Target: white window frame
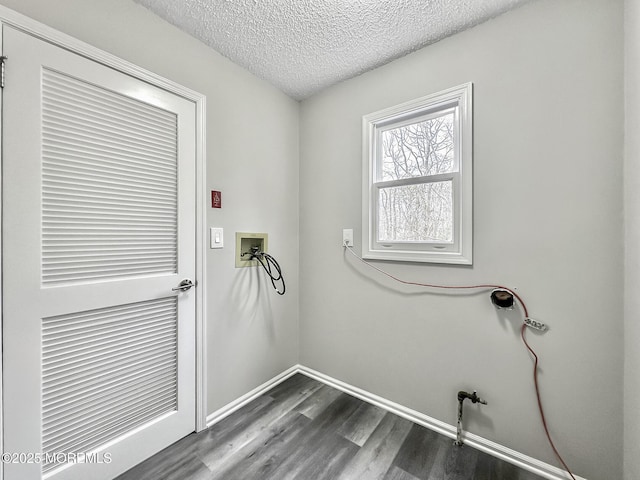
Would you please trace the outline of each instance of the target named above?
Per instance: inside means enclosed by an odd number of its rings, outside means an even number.
[[[472,265],[473,207],[472,180],[473,176],[472,99],[472,82],[471,82],[363,116],[362,124],[363,138],[362,236],[362,255],[365,259]],[[453,227],[453,242],[379,242],[377,238],[378,192],[380,188],[413,184],[427,184],[440,181],[452,181],[454,218]],[[455,137],[455,172],[393,181],[375,181],[381,155],[381,135],[384,131],[438,116],[450,110],[454,111]]]

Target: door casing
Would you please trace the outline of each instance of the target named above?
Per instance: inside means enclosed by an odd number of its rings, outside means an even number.
[[[206,278],[204,264],[206,256],[206,185],[206,97],[201,94],[146,70],[129,62],[58,31],[5,7],[0,4],[0,26],[9,25],[28,34],[85,57],[93,61],[151,84],[193,102],[196,109],[196,280],[198,287],[196,291],[195,339],[196,367],[196,417],[195,422],[197,431],[205,429],[207,412],[206,399],[206,297]],[[0,433],[3,429],[2,383],[0,380]],[[0,436],[0,450],[4,451],[2,434]],[[3,470],[0,464],[0,480],[4,479]],[[1,178],[0,179],[0,208],[2,203]],[[0,372],[2,372],[2,354],[0,350]],[[0,259],[1,261],[2,244],[0,235]],[[0,329],[2,326],[2,314],[0,310]],[[0,288],[0,306],[2,303],[2,292]],[[3,126],[0,121],[0,140]],[[2,98],[0,94],[0,112],[2,108]],[[11,67],[8,58],[6,69]],[[4,280],[0,270],[0,282]],[[0,52],[2,45],[2,39],[0,35]],[[0,230],[3,223],[0,216]]]

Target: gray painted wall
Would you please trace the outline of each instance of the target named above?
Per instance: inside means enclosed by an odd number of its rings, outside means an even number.
[[[475,149],[474,199],[475,246],[473,268],[379,262],[375,264],[410,281],[451,284],[501,283],[517,289],[527,303],[532,317],[548,324],[551,330],[541,336],[531,331],[527,336],[540,357],[540,382],[547,416],[555,442],[576,474],[592,479],[622,478],[623,372],[623,230],[622,207],[623,21],[621,0],[540,0],[330,89],[301,103],[300,223],[301,300],[300,363],[454,425],[456,420],[456,391],[476,388],[489,405],[466,409],[467,430],[531,456],[558,465],[545,439],[537,412],[532,379],[532,361],[519,339],[520,313],[495,311],[487,294],[466,295],[432,294],[416,288],[395,285],[342,253],[341,229],[354,228],[359,239],[361,216],[361,115],[469,81],[474,82]]]
[[[536,411],[531,375],[532,363],[518,337],[519,312],[496,312],[485,295],[434,295],[391,284],[346,258],[340,246],[342,227],[360,229],[361,115],[468,81],[475,83],[475,263],[472,268],[384,263],[378,265],[413,281],[452,283],[500,282],[517,288],[527,302],[532,316],[551,325],[548,334],[528,334],[541,359],[541,387],[552,434],[574,472],[591,479],[621,478],[623,414],[622,203],[622,0],[541,0],[321,93],[300,105],[129,0],[0,0],[3,5],[207,95],[208,109],[207,150],[209,187],[223,191],[223,210],[208,210],[208,226],[224,226],[226,249],[208,252],[209,413],[298,362],[447,422],[454,423],[456,390],[475,388],[490,402],[486,407],[465,409],[468,430],[550,463],[556,463],[544,438]],[[640,394],[637,315],[640,302],[634,293],[640,285],[640,224],[637,220],[640,146],[628,140],[626,170],[626,358],[626,398],[635,400]],[[285,268],[289,292],[278,298],[257,272],[233,268],[233,232],[268,231],[271,250]],[[627,0],[627,105],[638,105],[638,0]],[[636,447],[640,439],[637,401],[625,404],[625,479],[640,478]],[[627,109],[627,130],[638,130],[638,113]],[[300,221],[300,279],[298,283],[298,217]],[[298,297],[302,314],[298,333]]]
[[[208,209],[207,226],[225,227],[225,249],[209,250],[207,255],[208,293],[208,412],[214,411],[297,363],[298,357],[298,130],[299,104],[272,87],[130,0],[56,0],[0,0],[5,6],[201,93],[207,96],[207,177],[209,188],[223,191],[223,206],[221,210]],[[263,275],[255,269],[235,269],[234,264],[235,231],[268,232],[270,251],[283,266],[289,290],[284,297],[277,296]]]
[[[624,480],[635,480],[640,478],[640,456],[637,449],[640,444],[640,294],[640,287],[640,0],[625,0],[625,176],[625,338],[624,449]]]

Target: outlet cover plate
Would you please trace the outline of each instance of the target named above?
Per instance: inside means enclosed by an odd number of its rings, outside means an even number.
[[[348,246],[352,247],[354,246],[354,242],[353,229],[343,229],[343,235],[342,246]]]

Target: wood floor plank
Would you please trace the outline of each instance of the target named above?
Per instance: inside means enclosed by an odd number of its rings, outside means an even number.
[[[197,454],[195,445],[188,445],[189,442],[183,440],[171,446],[154,456],[119,476],[116,480],[155,480],[159,478],[166,480],[176,480],[188,478],[190,480],[204,480],[210,478],[211,472],[200,460]]]
[[[190,471],[189,476],[184,478],[207,478],[207,476],[197,475],[199,469],[204,474],[210,475],[210,471],[200,460],[197,455],[198,444],[197,435],[194,433],[173,444],[145,461],[119,476],[116,480],[153,480],[159,478],[164,475],[169,478],[179,463],[183,471]]]
[[[393,464],[403,470],[411,474],[420,480],[428,480],[436,460],[438,453],[441,449],[447,450],[452,441],[433,431],[419,425],[414,424],[412,427],[394,461]],[[445,461],[443,456],[441,461]]]
[[[505,479],[522,480],[538,480],[540,477],[530,472],[524,470],[512,464],[503,461],[497,458],[480,451],[478,454],[478,461],[476,467],[474,480],[501,480]]]
[[[183,480],[187,479],[192,480],[209,480],[211,476],[211,471],[194,455],[187,457],[182,456],[167,468],[162,471],[161,475],[164,480]],[[143,476],[131,477],[137,480],[155,480],[159,477],[155,475]]]
[[[207,437],[210,437],[215,443],[219,439],[240,429],[245,425],[260,418],[264,412],[273,407],[274,403],[273,398],[264,395],[255,399],[233,414],[228,416],[207,429]]]
[[[387,412],[379,407],[363,402],[348,420],[339,427],[337,433],[343,436],[357,445],[362,447],[380,423]]]
[[[265,394],[276,400],[290,396],[306,390],[308,388],[313,386],[318,387],[324,386],[320,382],[299,373],[297,373],[274,387],[268,392]]]
[[[215,425],[211,429],[212,435],[218,437],[216,443],[200,450],[200,458],[209,469],[214,472],[222,468],[227,461],[229,456],[235,454],[259,435],[273,423],[285,415],[306,398],[320,388],[320,385],[308,382],[291,390],[287,396],[283,396],[277,401],[273,401],[259,411],[259,416],[252,410],[248,416],[243,410],[238,416],[244,416],[243,420],[236,424],[236,428],[219,432]]]
[[[358,446],[335,434],[339,425],[347,419],[360,405],[361,401],[341,392],[339,397],[326,408],[298,435],[289,441],[289,456],[283,459],[270,478],[279,479],[295,478],[308,464],[312,470],[317,465],[326,463],[328,453],[324,451],[327,446],[337,445],[339,451],[349,450],[348,446],[352,446],[353,454],[357,452]]]
[[[542,480],[541,477],[467,446],[455,447],[452,440],[303,375],[296,374],[203,432],[188,436],[120,476],[117,480],[432,480]]]
[[[293,411],[286,414],[238,452],[238,454],[229,456],[226,462],[220,462],[216,471],[212,473],[210,480],[226,480],[263,479],[269,477],[273,469],[283,461],[288,455],[287,443],[312,421],[303,415]]]
[[[429,448],[434,450],[435,453],[432,461],[429,459],[430,468],[416,476],[423,479],[426,478],[430,480],[435,479],[441,480],[445,479],[447,474],[446,467],[447,462],[451,448],[453,445],[453,440],[450,439],[441,435],[437,435],[435,443],[431,446]],[[407,469],[414,474],[418,471],[417,466],[411,466],[409,462],[404,464]]]
[[[315,444],[315,448],[311,451],[307,450],[308,455],[304,462],[299,461],[290,463],[284,465],[269,478],[269,480],[297,480],[302,479],[325,480],[334,480],[357,453],[359,449],[356,445],[339,436],[332,433],[325,436]]]
[[[446,459],[444,465],[444,470],[445,474],[443,480],[473,480],[475,472],[479,451],[465,445],[461,446],[457,446],[451,443],[447,453]]]
[[[311,419],[313,419],[326,408],[343,393],[334,388],[325,385],[308,397],[296,407],[297,411]]]
[[[419,480],[418,478],[403,470],[394,465],[389,469],[383,480]]]
[[[390,413],[386,413],[382,420],[354,458],[338,478],[342,480],[382,480],[392,466],[392,463],[410,430],[413,423],[409,421]]]

